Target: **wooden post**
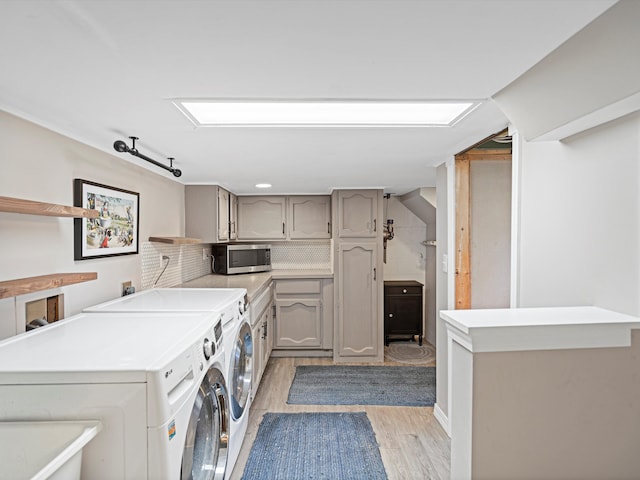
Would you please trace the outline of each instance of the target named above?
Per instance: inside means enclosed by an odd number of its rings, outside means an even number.
[[[455,282],[455,305],[456,309],[467,309],[471,308],[471,274],[470,241],[470,158],[464,154],[455,156],[456,187],[456,202],[455,206],[456,216],[456,259]]]

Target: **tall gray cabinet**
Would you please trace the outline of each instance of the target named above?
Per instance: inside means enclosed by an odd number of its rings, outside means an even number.
[[[335,327],[334,360],[338,362],[370,362],[383,361],[384,356],[383,343],[384,327],[383,318],[382,225],[382,190],[337,190],[332,193],[333,223],[336,227],[334,234],[335,311]]]

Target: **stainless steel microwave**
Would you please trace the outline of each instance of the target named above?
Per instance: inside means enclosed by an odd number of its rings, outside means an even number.
[[[271,246],[267,244],[214,244],[212,247],[212,272],[227,275],[233,274],[259,272],[271,270]]]

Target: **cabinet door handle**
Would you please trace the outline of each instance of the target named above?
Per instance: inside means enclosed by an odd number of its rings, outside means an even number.
[[[407,293],[407,290],[405,289],[402,290],[403,293]]]
[[[377,277],[377,270],[375,266],[373,269],[373,280],[376,281]]]
[[[391,312],[388,316],[389,318],[393,318],[393,314]]]
[[[330,222],[327,222],[327,233],[330,234]]]
[[[377,230],[377,219],[374,219],[373,222],[373,231],[376,232]]]
[[[283,222],[282,225],[282,233],[284,236],[285,232],[285,222]]]

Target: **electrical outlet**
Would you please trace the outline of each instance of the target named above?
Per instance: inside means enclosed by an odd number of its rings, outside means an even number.
[[[132,293],[131,290],[133,288],[132,286],[132,282],[130,281],[125,281],[127,282],[122,282],[121,287],[122,285],[122,296],[124,296],[130,293]]]
[[[160,255],[158,255],[158,264],[161,269],[163,265],[163,257],[160,253]]]
[[[202,251],[202,259],[203,261],[207,261],[209,257],[208,253],[206,248],[203,248]]]

